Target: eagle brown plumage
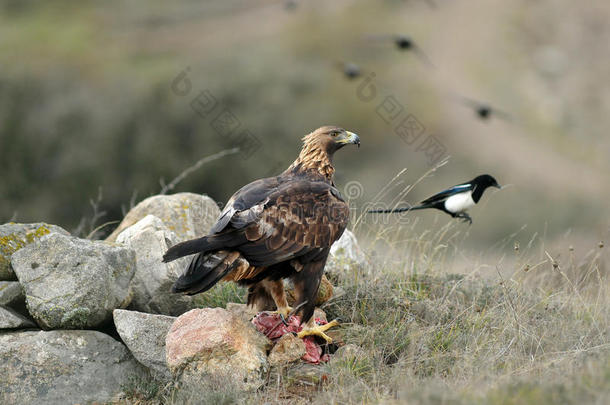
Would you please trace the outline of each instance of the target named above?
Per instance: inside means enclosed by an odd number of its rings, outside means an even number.
[[[295,305],[303,323],[307,323],[300,335],[318,335],[330,340],[324,333],[328,325],[319,328],[313,321],[315,299],[331,245],[343,234],[349,218],[349,208],[333,182],[334,168],[332,164],[333,153],[347,144],[361,144],[358,136],[339,127],[325,126],[304,137],[302,150],[292,165],[278,176],[257,180],[241,188],[229,200],[209,235],[177,244],[165,253],[163,260],[168,262],[190,254],[197,254],[182,276],[174,284],[173,291],[192,295],[206,291],[219,281],[233,281],[249,287],[248,304],[264,311],[272,302],[280,314],[286,317],[291,310],[286,300],[282,279],[291,278],[298,298]]]

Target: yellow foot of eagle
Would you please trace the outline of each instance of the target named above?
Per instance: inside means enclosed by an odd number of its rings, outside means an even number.
[[[328,344],[332,343],[332,338],[325,334],[324,332],[331,328],[339,325],[339,323],[336,319],[324,325],[318,325],[312,326],[306,325],[302,331],[297,334],[297,338],[302,338],[306,336],[318,336],[326,340]]]
[[[287,319],[291,312],[292,312],[292,308],[290,307],[279,307],[279,308],[272,312],[270,313],[275,314],[277,314]]]
[[[289,306],[284,306],[286,307],[278,307],[276,311],[270,312],[273,314],[279,314],[282,319],[287,320],[290,314],[291,314],[293,310],[294,309]]]

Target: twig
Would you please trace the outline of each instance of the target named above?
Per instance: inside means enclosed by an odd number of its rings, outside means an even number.
[[[198,169],[205,164],[221,158],[228,155],[237,153],[240,149],[237,147],[233,148],[224,150],[212,155],[203,158],[198,161],[193,165],[187,168],[182,172],[167,185],[163,185],[162,181],[162,188],[159,194],[165,194],[169,191],[173,190],[176,186],[179,183],[190,174]]]
[[[114,221],[109,221],[100,225],[94,229],[87,235],[86,239],[91,239],[98,231],[107,226],[110,225],[121,222],[118,220],[112,220]]]
[[[504,290],[507,300],[512,311],[512,314],[514,318],[517,328],[517,337],[520,337],[521,327],[521,325],[517,316],[517,311],[512,299],[510,295],[510,293],[505,284],[504,278],[503,278],[501,273],[497,265],[496,266],[496,270],[501,281],[500,284]]]
[[[100,228],[96,228],[96,223],[102,218],[106,215],[106,211],[101,211],[100,208],[103,198],[103,193],[101,185],[98,189],[97,197],[95,200],[91,198],[89,201],[93,212],[90,220],[83,216],[73,234],[78,235],[84,236],[86,231],[87,223],[88,223],[89,234],[85,237],[88,239],[92,238],[95,234],[95,232]]]

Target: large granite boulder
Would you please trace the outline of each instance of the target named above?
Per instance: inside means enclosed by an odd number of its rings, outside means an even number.
[[[152,215],[148,215],[121,233],[117,239],[118,243],[134,250],[136,254],[136,271],[132,282],[133,298],[130,308],[143,312],[177,316],[191,309],[199,307],[200,296],[190,296],[172,293],[170,288],[177,279],[184,272],[191,258],[184,258],[168,263],[162,263],[162,257],[166,250],[179,241],[175,233],[169,230],[165,224],[158,218]]]
[[[124,346],[107,335],[96,331],[84,331],[65,330],[61,331],[34,331],[5,333],[0,336],[0,404],[81,404],[94,402],[105,403],[117,398],[121,393],[121,388],[130,377],[140,376],[143,370]]]
[[[122,231],[133,225],[148,215],[153,215],[160,219],[170,231],[174,232],[180,241],[203,236],[209,231],[220,215],[220,211],[215,201],[205,195],[190,193],[179,193],[171,195],[158,195],[150,197],[140,202],[132,209],[128,213],[119,225],[106,240],[114,242]]]
[[[110,320],[114,309],[126,307],[132,301],[129,286],[135,271],[135,253],[131,249],[106,242],[86,240],[60,234],[50,234],[36,243],[28,245],[12,255],[11,264],[25,292],[27,306],[30,313],[42,329],[71,329],[94,328]]]
[[[167,335],[171,326],[176,318],[171,316],[149,314],[140,312],[117,309],[113,312],[115,326],[121,338],[136,359],[142,364],[152,371],[157,378],[167,380],[171,378],[171,374],[167,366],[165,345]]]
[[[17,279],[10,265],[10,258],[16,251],[50,233],[57,233],[65,235],[70,235],[67,231],[57,226],[44,223],[32,223],[28,224],[14,223],[0,224],[0,280],[15,280]]]
[[[169,368],[178,381],[184,385],[199,384],[209,378],[224,378],[231,381],[239,382],[243,390],[255,390],[264,384],[264,376],[268,369],[267,351],[270,347],[270,341],[247,322],[234,313],[221,308],[193,309],[176,319],[166,338],[166,354]]]

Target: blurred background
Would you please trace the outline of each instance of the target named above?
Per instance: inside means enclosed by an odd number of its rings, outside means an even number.
[[[0,221],[51,222],[73,231],[121,218],[133,203],[153,194],[199,159],[236,146],[244,132],[253,142],[247,153],[230,154],[202,166],[172,190],[204,193],[223,203],[239,187],[255,179],[279,173],[297,157],[301,137],[323,124],[339,125],[360,135],[363,147],[342,150],[336,157],[336,182],[341,190],[348,184],[356,188],[349,194],[357,218],[370,202],[413,204],[441,190],[484,173],[492,174],[507,188],[487,192],[480,204],[472,209],[473,226],[457,224],[468,235],[466,246],[488,249],[512,234],[523,238],[523,243],[536,234],[551,240],[590,243],[607,237],[610,224],[610,140],[607,133],[610,126],[610,2],[580,3],[567,0],[526,0],[330,1],[231,0],[167,2],[163,1],[47,2],[18,0],[0,2]],[[410,233],[445,224],[452,219],[436,210],[410,213]],[[191,105],[202,108],[201,94],[216,107],[205,115]],[[488,103],[492,113],[484,117],[472,100]],[[408,36],[407,50],[394,43],[396,33]],[[419,181],[442,158],[449,161]],[[409,133],[396,130],[409,117]],[[430,156],[431,139],[442,153]],[[93,221],[92,199],[98,207]],[[417,182],[405,196],[399,193]]]

